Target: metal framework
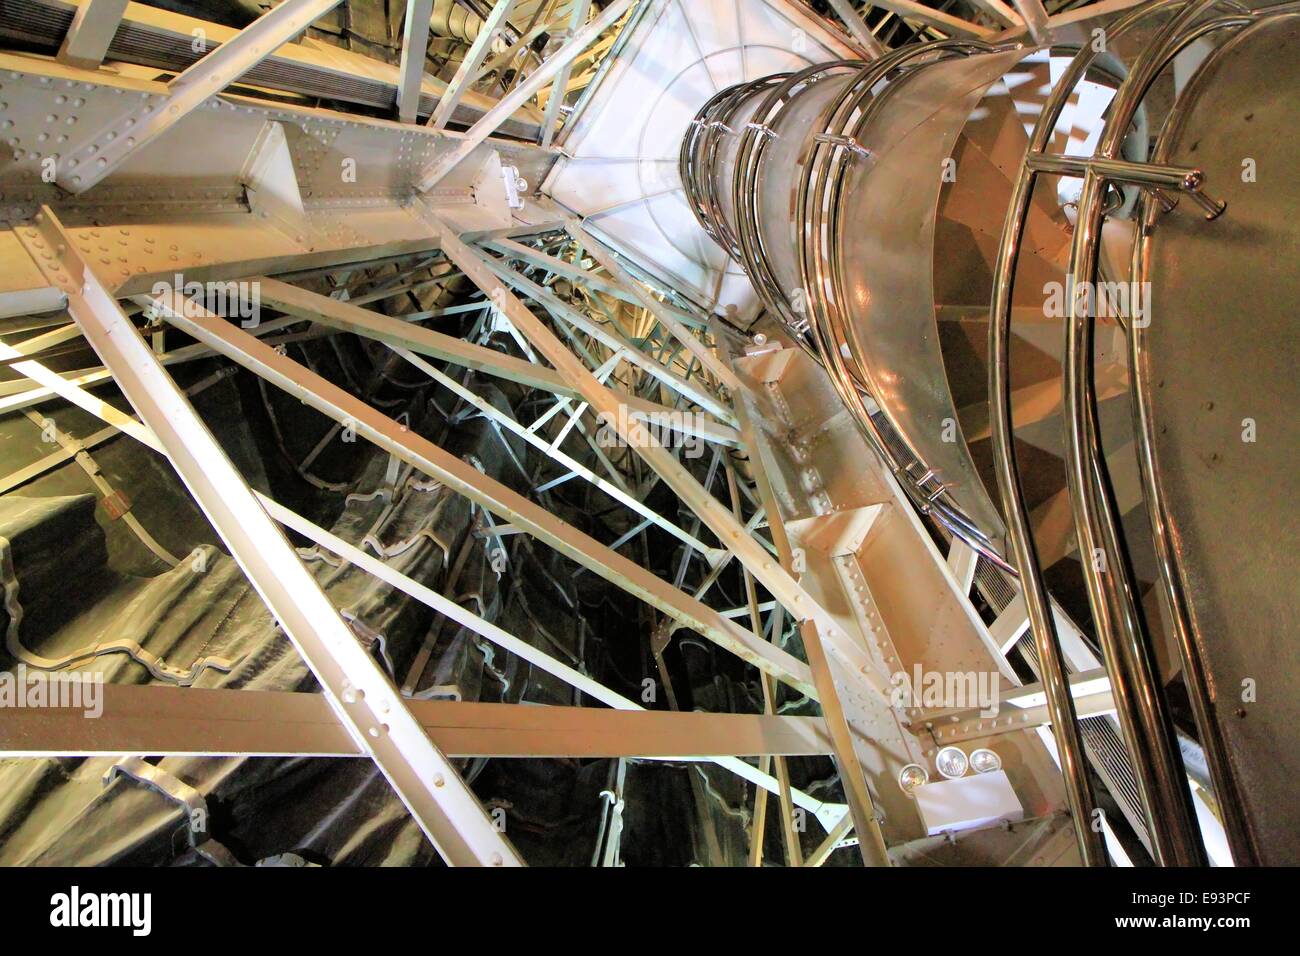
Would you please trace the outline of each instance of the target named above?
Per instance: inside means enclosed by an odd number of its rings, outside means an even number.
[[[0,358],[24,380],[0,384],[0,413],[60,396],[106,423],[82,449],[122,432],[166,457],[320,683],[322,695],[114,686],[94,727],[52,710],[26,710],[0,732],[0,752],[13,756],[155,754],[356,756],[374,760],[448,864],[513,865],[523,862],[450,762],[458,756],[596,756],[711,761],[756,785],[750,863],[761,863],[768,793],[778,795],[786,862],[801,863],[792,812],[809,811],[827,834],[805,865],[817,865],[852,837],[865,863],[887,867],[907,796],[882,783],[899,763],[953,742],[1000,737],[1034,767],[1053,766],[1039,734],[1051,725],[1086,860],[1105,858],[1101,835],[1090,831],[1076,720],[1125,708],[1128,689],[1111,690],[1104,672],[1065,682],[1054,612],[1037,576],[992,575],[1015,594],[987,624],[973,596],[992,579],[986,562],[958,536],[943,551],[915,507],[915,497],[836,412],[834,394],[800,350],[751,342],[647,271],[584,218],[539,194],[517,195],[519,177],[542,183],[587,103],[564,104],[575,61],[619,23],[631,31],[651,1],[575,2],[552,53],[461,132],[448,132],[517,4],[497,2],[431,112],[420,122],[431,0],[409,0],[401,61],[391,85],[396,122],[259,99],[252,89],[229,90],[339,0],[287,0],[164,83],[100,71],[127,5],[117,0],[82,0],[56,60],[1,55],[22,222],[0,238],[0,312],[7,332],[56,330],[0,349]],[[679,629],[689,629],[759,670],[764,715],[652,712],[249,487],[168,373],[170,366],[221,355],[490,513],[497,533],[524,533],[642,601],[657,615],[656,658]],[[578,690],[603,707],[544,708],[409,700],[365,651],[280,529],[286,527]],[[522,495],[292,359],[279,344],[287,336],[348,333],[378,343],[553,463],[559,474]],[[901,659],[922,647],[951,666],[980,660],[1011,686],[1006,722],[897,704],[889,693]],[[387,315],[365,305],[412,288],[432,260],[466,277],[481,296],[464,306],[513,342],[515,355],[427,327],[434,314]],[[969,22],[909,0],[868,4],[957,38],[1046,38],[1075,14],[1050,19],[1039,0],[980,0],[988,22]],[[628,514],[626,535],[606,545],[546,510],[534,495],[564,481],[586,481]],[[178,273],[216,281],[248,281],[282,318],[245,330],[177,290],[153,291]],[[546,395],[548,410],[530,424],[493,405],[459,374],[470,369]],[[832,756],[846,803],[826,802],[791,786],[785,756]],[[681,573],[671,582],[642,567],[623,547],[651,524],[681,545]],[[170,175],[171,197],[152,204],[151,183],[185,141],[215,143],[201,185]],[[81,102],[55,159],[53,183],[39,176],[56,96]],[[81,337],[97,352],[102,366],[55,373],[41,357],[48,348]],[[1021,687],[1005,655],[1029,631],[1045,669],[1043,687]],[[853,3],[831,1],[861,52],[874,59],[887,52]],[[741,568],[746,603],[716,608],[710,586],[731,563]],[[399,264],[399,276],[380,289],[349,288],[350,279],[376,263]],[[820,718],[776,716],[779,691],[817,701]],[[698,439],[712,464],[703,480],[669,439]],[[77,454],[60,450],[0,482],[7,490]],[[675,517],[647,504],[648,488],[663,483],[682,506]],[[133,407],[136,419],[89,391],[111,381]],[[332,298],[302,288],[306,277],[333,276],[344,294]],[[535,120],[535,142],[501,138],[504,126]],[[770,638],[796,623],[805,660]],[[837,474],[834,456],[851,451],[864,474]],[[197,343],[168,351],[164,325]],[[593,438],[602,424],[618,435],[618,453]],[[1017,567],[1037,568],[1032,547],[1017,547]],[[688,564],[704,574],[698,588],[684,585]],[[1005,439],[1008,416],[993,416],[992,433]],[[539,121],[531,102],[550,87]],[[584,444],[576,454],[560,448],[571,435]],[[137,309],[160,321],[142,330]]]

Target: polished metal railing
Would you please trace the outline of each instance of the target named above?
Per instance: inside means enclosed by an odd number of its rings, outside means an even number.
[[[1078,295],[1079,286],[1096,278],[1105,194],[1110,184],[1133,184],[1143,189],[1142,218],[1149,223],[1187,195],[1211,220],[1225,213],[1224,205],[1205,194],[1202,170],[1167,165],[1158,146],[1151,163],[1121,159],[1123,143],[1150,88],[1179,52],[1208,34],[1241,27],[1285,8],[1248,9],[1228,0],[1157,0],[1114,21],[1106,28],[1107,45],[1157,17],[1168,18],[1135,61],[1110,106],[1103,134],[1093,157],[1053,156],[1045,151],[1069,96],[1101,54],[1090,46],[1081,49],[1054,87],[1038,119],[1007,214],[997,260],[990,317],[990,403],[995,469],[1010,541],[1017,564],[1081,846],[1089,859],[1101,853],[1097,839],[1080,827],[1080,814],[1090,806],[1090,796],[1060,647],[1029,523],[1013,443],[1009,358],[1009,334],[1015,270],[1025,223],[1038,174],[1083,177],[1068,269],[1063,400],[1069,491],[1089,602],[1116,701],[1118,719],[1134,763],[1155,859],[1166,865],[1203,865],[1205,852],[1138,592],[1132,561],[1122,532],[1100,434],[1094,373],[1095,316],[1090,297]],[[1150,442],[1150,420],[1139,394],[1135,411],[1138,453],[1164,589],[1172,612],[1187,688],[1235,862],[1252,863],[1254,856],[1231,769],[1212,713],[1204,667],[1192,636],[1187,606],[1168,538],[1168,526]],[[1141,323],[1130,322],[1127,330],[1133,371],[1143,361]],[[1236,12],[1205,20],[1219,6]],[[1169,117],[1176,119],[1180,105],[1175,101]]]

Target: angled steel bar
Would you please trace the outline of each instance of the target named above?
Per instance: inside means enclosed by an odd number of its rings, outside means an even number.
[[[545,148],[549,148],[552,144],[559,115],[567,90],[572,68],[572,61],[563,65],[553,83],[544,114],[540,144]],[[570,35],[581,27],[586,21],[592,0],[573,0],[568,33]]]
[[[857,11],[849,0],[829,0],[829,4],[834,12],[845,25],[862,50],[871,59],[877,58],[885,52],[885,48],[873,34],[863,18],[864,12]]]
[[[628,273],[610,250],[584,230],[575,218],[566,222],[566,230],[609,274],[612,278],[638,299],[639,303],[649,311],[720,383],[733,390],[739,386],[739,381],[728,366],[657,299]]]
[[[468,51],[430,118],[427,124],[433,129],[440,130],[445,128],[460,101],[470,86],[490,48],[492,42],[517,5],[518,0],[498,0],[491,13],[481,26],[478,35]]]
[[[55,394],[51,389],[32,380],[26,378],[0,384],[0,415],[38,404]],[[159,360],[165,366],[193,361],[210,356],[212,351],[203,346],[191,345],[157,355]],[[101,366],[66,373],[64,377],[79,386],[88,387],[111,378],[111,373]],[[295,318],[273,320],[262,324],[252,332],[259,337],[265,337],[299,321]]]
[[[1024,0],[1013,0],[1017,9],[1013,9],[1001,0],[971,0],[973,5],[981,9],[1007,26],[1013,28],[1024,28],[1024,23],[1021,16],[1017,11],[1021,9]],[[1041,10],[1040,0],[1030,0],[1034,3],[1038,3]],[[1046,18],[1045,11],[1043,17],[1044,22]]]
[[[471,128],[457,146],[428,165],[417,181],[417,190],[427,192],[435,187],[509,117],[557,74],[562,67],[570,63],[579,55],[606,29],[618,20],[637,0],[617,0],[579,31],[514,90],[500,101]]]
[[[656,5],[649,3],[642,3],[633,8],[627,21],[614,39],[608,52],[596,68],[590,80],[580,95],[564,127],[556,138],[556,144],[562,147],[575,126],[576,121],[581,118],[605,75],[609,72],[617,58],[622,54],[642,21]]]
[[[478,243],[483,247],[490,248],[511,258],[525,260],[554,274],[573,281],[581,282],[591,289],[620,299],[631,304],[640,306],[640,300],[617,283],[542,251],[509,239],[499,239]]]
[[[549,443],[492,404],[407,350],[396,347],[395,352],[437,382],[480,411],[483,415],[496,422],[566,468],[575,476],[583,478],[645,519],[652,522],[684,543],[711,556],[717,554],[717,549],[709,547],[636,499],[625,490],[608,481],[560,450],[557,443]]]
[[[86,69],[99,69],[106,55],[127,8],[128,0],[83,0],[77,9],[57,56],[60,62]]]
[[[530,60],[538,60],[537,54],[531,49],[531,44],[546,32],[549,24],[536,22],[545,11],[547,4],[538,5],[531,24],[525,32],[509,41],[506,49],[488,59],[486,63],[478,69],[470,81],[472,85],[477,84],[490,74],[497,73],[497,78],[489,89],[489,93],[499,87],[504,91],[509,92],[505,74],[515,71],[517,77],[525,63]],[[520,58],[520,54],[526,54],[524,61],[517,70],[514,65]]]
[[[35,227],[23,228],[21,238],[52,283],[66,291],[69,311],[144,424],[120,414],[117,424],[164,453],[324,689],[333,710],[359,746],[371,756],[439,852],[452,865],[522,865],[519,858],[450,763],[411,716],[380,666],[364,649],[186,399],[100,280],[78,255],[76,241],[45,206]],[[185,300],[171,292],[167,307],[184,310]]]
[[[984,38],[994,35],[997,31],[926,6],[913,0],[871,0],[871,4],[896,13],[898,16],[934,27],[946,35],[969,38]]]
[[[179,310],[163,307],[164,316],[173,325],[333,419],[352,425],[358,434],[579,563],[644,600],[780,680],[805,693],[815,694],[807,666],[746,630],[548,512],[545,508],[517,493],[297,363],[227,322],[195,309]]]
[[[406,123],[414,122],[417,118],[426,53],[429,41],[433,0],[408,0],[404,25],[402,51],[399,69],[399,80],[397,100],[399,121]]]
[[[1012,1],[1032,39],[1035,43],[1041,45],[1050,42],[1051,35],[1048,15],[1041,0],[1012,0]],[[1020,23],[1013,23],[1012,26],[1020,26]]]
[[[296,287],[275,279],[261,277],[255,280],[259,285],[261,302],[298,319],[308,319],[338,330],[351,332],[429,357],[496,376],[567,398],[577,398],[579,393],[554,370],[399,319]],[[662,420],[668,427],[715,442],[734,445],[739,439],[734,429],[703,416],[682,416],[666,406],[629,397],[629,408],[634,416]]]
[[[513,323],[576,389],[619,434],[704,522],[798,620],[816,619],[827,633],[827,639],[845,659],[860,668],[867,663],[866,653],[849,639],[786,570],[775,564],[765,547],[751,537],[724,504],[707,492],[666,447],[662,446],[639,422],[624,413],[623,397],[605,387],[497,277],[479,253],[462,242],[449,225],[440,224],[443,251],[475,284],[498,303]]]
[[[790,792],[790,781],[787,763],[782,756],[776,755],[773,760],[776,776],[780,786],[781,832],[788,866],[796,867],[802,864],[802,848],[794,826],[793,804]],[[750,859],[752,866],[761,865],[763,834],[763,822],[766,816],[766,791],[756,791],[755,814]],[[752,629],[757,633],[763,633],[759,604],[753,577],[747,569],[741,569]],[[742,516],[741,503],[735,468],[729,457],[723,457],[732,512],[739,521]],[[776,689],[767,675],[760,675],[765,714],[775,713]],[[777,640],[779,635],[773,634],[772,640]]]
[[[195,63],[168,83],[166,96],[161,103],[148,102],[119,117],[107,128],[98,131],[58,164],[55,177],[59,185],[75,193],[84,192],[108,176],[130,157],[224,89],[340,2],[336,0],[285,0],[230,40]]]
[[[699,386],[692,384],[616,333],[599,325],[540,286],[511,269],[501,261],[488,257],[485,261],[496,275],[513,287],[547,308],[564,316],[565,320],[588,334],[613,351],[622,350],[627,360],[674,391],[686,396],[701,407],[730,422],[733,415],[722,401]]]
[[[879,694],[886,694],[883,684],[875,674],[865,652],[799,584],[787,568],[778,563],[721,502],[708,493],[667,448],[663,447],[637,422],[619,414],[619,397],[599,383],[574,355],[493,274],[486,262],[444,223],[441,233],[442,247],[448,258],[486,293],[500,303],[502,309],[548,360],[577,387],[593,408],[614,424],[622,438],[674,491],[736,557],[803,625],[804,642],[810,661],[810,668],[831,736],[855,823],[864,838],[861,844],[864,860],[875,865],[889,865],[888,857],[862,769],[853,746],[852,736],[840,704],[823,642]]]

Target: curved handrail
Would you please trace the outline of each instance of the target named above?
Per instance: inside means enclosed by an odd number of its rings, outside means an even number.
[[[1076,835],[1084,861],[1089,865],[1105,865],[1106,855],[1100,833],[1091,826],[1094,807],[1077,720],[1054,619],[1034,541],[1014,450],[1009,365],[1009,334],[1014,276],[1019,256],[1019,248],[1037,178],[1029,158],[1045,150],[1068,99],[1099,54],[1087,46],[1079,51],[1053,88],[1038,117],[1009,204],[995,265],[990,318],[990,359],[989,378],[990,428],[995,470],[1008,535],[1019,571],[1022,593],[1038,658]],[[1152,16],[1177,6],[1183,0],[1161,0],[1153,5],[1127,13],[1107,29],[1111,42]]]
[[[1180,188],[1214,218],[1224,207],[1201,193],[1201,171],[1126,162],[1118,157],[1130,124],[1153,81],[1188,43],[1213,31],[1243,24],[1266,9],[1198,24],[1194,22],[1217,5],[1243,10],[1234,0],[1160,0],[1120,18],[1107,30],[1110,40],[1151,16],[1176,11],[1142,55],[1112,101],[1104,134],[1093,159],[1050,157],[1043,153],[1067,97],[1099,55],[1087,47],[1078,54],[1054,88],[1040,116],[1015,187],[999,248],[990,318],[990,401],[995,466],[1010,538],[1016,557],[1055,725],[1073,727],[1073,708],[1059,655],[1059,646],[1028,521],[1012,441],[1009,375],[1009,328],[1014,272],[1029,202],[1038,172],[1084,175],[1068,271],[1069,291],[1063,404],[1071,501],[1082,555],[1100,558],[1082,562],[1094,619],[1107,661],[1122,729],[1134,759],[1156,860],[1170,864],[1201,864],[1205,858],[1180,756],[1158,680],[1130,560],[1119,526],[1098,428],[1092,353],[1094,324],[1090,309],[1082,308],[1073,286],[1095,275],[1105,183],[1116,180],[1141,183],[1167,210],[1171,200],[1156,186]],[[1209,702],[1203,698],[1192,702],[1218,792],[1225,797],[1236,792],[1225,762],[1220,770],[1214,730],[1205,720]],[[1179,643],[1193,698],[1205,694],[1204,673],[1193,645],[1182,632]],[[1082,774],[1069,775],[1072,802],[1084,798]],[[1228,826],[1235,855],[1250,851]],[[1131,348],[1141,347],[1129,329]],[[1183,595],[1170,594],[1176,606]]]

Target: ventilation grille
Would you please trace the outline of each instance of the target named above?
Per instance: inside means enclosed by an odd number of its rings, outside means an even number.
[[[1150,849],[1149,839],[1145,828],[1143,809],[1136,778],[1128,752],[1110,716],[1100,715],[1081,719],[1079,725],[1082,740],[1091,764],[1105,782],[1129,824],[1141,841]],[[1036,674],[1041,674],[1040,664],[1032,638],[1028,633],[1017,642],[1015,647]]]

